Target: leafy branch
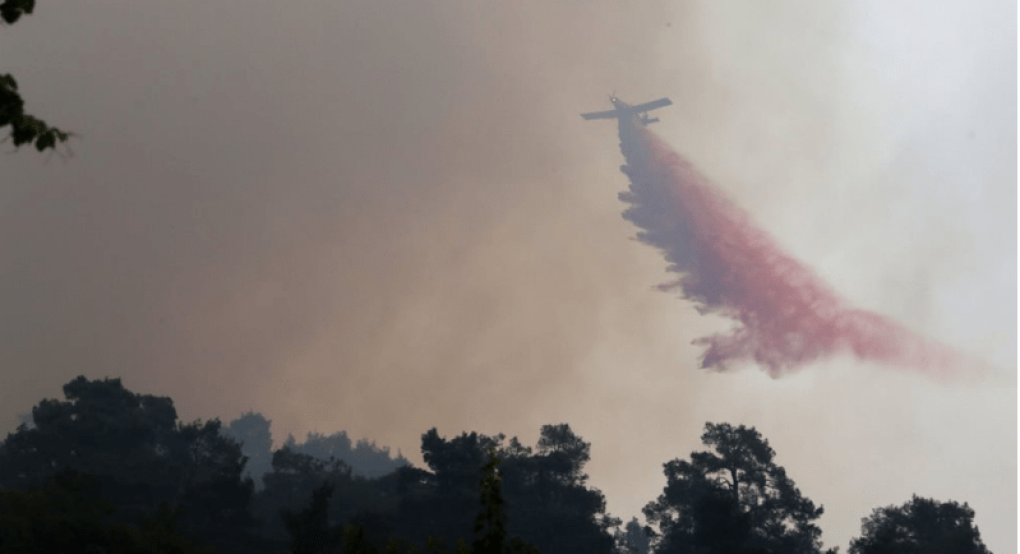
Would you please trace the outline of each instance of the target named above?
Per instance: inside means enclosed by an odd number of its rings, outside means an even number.
[[[41,152],[48,148],[56,150],[57,142],[65,143],[72,134],[50,126],[42,120],[24,112],[24,99],[19,94],[17,81],[9,74],[0,74],[0,128],[11,126],[11,133],[3,140],[11,139],[15,148],[27,143],[32,144]],[[13,24],[23,15],[31,14],[35,6],[35,0],[4,0],[0,5],[0,19],[7,24]]]

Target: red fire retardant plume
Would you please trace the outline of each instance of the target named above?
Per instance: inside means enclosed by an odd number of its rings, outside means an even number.
[[[766,233],[756,227],[748,215],[702,176],[690,164],[635,121],[620,120],[621,147],[627,163],[621,169],[631,180],[629,191],[620,194],[620,199],[631,205],[622,215],[641,229],[636,238],[661,250],[670,264],[669,271],[682,275],[677,280],[660,286],[661,291],[679,290],[685,298],[695,303],[700,313],[715,313],[740,322],[731,333],[699,338],[692,343],[706,346],[701,362],[702,367],[722,371],[732,362],[754,360],[774,377],[814,361],[825,359],[842,352],[851,353],[861,359],[883,362],[940,376],[950,376],[972,364],[946,346],[925,340],[880,314],[852,308],[807,268],[782,251]]]

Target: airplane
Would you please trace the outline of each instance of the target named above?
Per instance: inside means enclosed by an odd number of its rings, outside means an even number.
[[[651,110],[672,105],[672,101],[667,98],[663,98],[637,105],[632,106],[622,101],[613,93],[609,97],[610,102],[614,105],[615,110],[580,114],[585,120],[622,118],[629,117],[638,116],[638,121],[644,125],[660,121],[658,118],[650,118],[646,112]]]

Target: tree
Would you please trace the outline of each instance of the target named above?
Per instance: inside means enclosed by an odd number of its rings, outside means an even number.
[[[783,468],[774,463],[775,452],[754,428],[708,423],[701,441],[715,451],[691,453],[691,461],[676,459],[663,465],[668,484],[657,500],[649,503],[643,510],[648,521],[659,527],[656,553],[671,554],[783,552],[793,554],[818,553],[821,547],[820,530],[813,522],[824,512],[800,493]]]
[[[279,517],[280,511],[294,512],[307,504],[309,498],[315,498],[319,488],[328,484],[333,501],[328,504],[326,516],[331,525],[357,523],[368,541],[383,541],[390,534],[391,528],[388,516],[396,512],[400,496],[390,489],[397,484],[392,480],[387,480],[385,484],[353,474],[349,465],[332,457],[327,461],[294,451],[287,445],[273,453],[272,471],[264,475],[265,486],[253,499],[252,512],[261,522],[263,536],[272,540],[286,540],[288,532],[284,523]]]
[[[124,521],[130,520],[136,512],[152,512],[162,503],[183,507],[182,525],[188,535],[204,543],[222,547],[234,540],[251,523],[247,511],[253,486],[251,481],[241,478],[245,460],[236,441],[221,435],[219,420],[179,424],[172,399],[136,394],[124,388],[119,379],[88,380],[80,376],[64,386],[65,401],[45,399],[32,409],[34,429],[22,424],[0,444],[0,488],[8,487],[23,490],[43,486],[51,474],[66,467],[98,476],[103,497],[118,507],[117,517]]]
[[[215,419],[203,424],[199,422],[178,426],[168,450],[170,465],[169,478],[179,487],[171,500],[185,509],[183,519],[186,529],[198,539],[223,551],[237,551],[254,522],[248,511],[254,488],[252,480],[242,477],[246,460],[236,442],[222,435],[220,421]]]
[[[72,135],[55,127],[51,127],[41,120],[24,112],[24,101],[18,91],[18,84],[11,74],[0,74],[0,128],[11,126],[10,136],[15,147],[34,141],[36,149],[41,152],[47,148],[55,149],[57,141],[64,142]],[[35,6],[35,0],[4,0],[0,5],[0,18],[8,25],[13,24],[23,15],[31,14]]]
[[[504,444],[505,435],[487,436],[468,432],[449,440],[441,438],[434,428],[422,436],[422,454],[431,471],[421,482],[423,491],[401,505],[400,524],[393,527],[403,529],[419,525],[413,538],[420,540],[430,532],[446,536],[463,536],[471,521],[470,499],[476,494],[477,468],[485,464],[491,449],[501,458],[499,472],[501,493],[505,498],[506,532],[536,546],[540,551],[564,554],[609,554],[615,542],[609,530],[620,521],[605,514],[605,501],[601,492],[586,485],[587,475],[582,471],[590,456],[590,446],[565,424],[543,426],[538,444],[534,449],[523,445],[515,438]]]
[[[337,460],[325,462],[304,454],[297,453],[285,446],[273,453],[272,470],[264,475],[264,489],[255,495],[251,510],[262,523],[263,534],[269,537],[282,538],[286,533],[286,527],[278,515],[284,512],[291,513],[306,505],[309,497],[315,498],[315,491],[324,484],[332,485],[328,494],[332,495],[339,481],[350,477],[350,468],[345,464]]]
[[[614,539],[610,529],[620,525],[621,521],[606,514],[604,497],[598,489],[587,486],[588,475],[584,473],[585,466],[590,460],[590,446],[566,424],[543,425],[534,453],[530,448],[523,448],[513,439],[504,454],[506,458],[505,469],[507,512],[511,522],[510,530],[537,545],[542,552],[589,554],[596,552],[607,554],[614,548]]]
[[[516,536],[512,541],[507,541],[508,536],[501,485],[501,476],[498,467],[501,462],[494,447],[490,447],[488,451],[489,460],[482,469],[483,476],[479,485],[482,507],[475,519],[475,532],[476,538],[472,545],[471,554],[538,554],[539,550],[536,546],[528,544]]]
[[[297,515],[285,510],[281,514],[282,518],[291,537],[291,554],[317,554],[331,552],[342,544],[343,532],[338,526],[329,526],[328,521],[328,509],[329,499],[333,493],[333,487],[326,481],[313,492],[311,506]]]
[[[263,476],[272,469],[272,437],[270,429],[271,421],[266,418],[262,414],[250,411],[230,423],[227,427],[223,429],[224,433],[240,443],[242,452],[248,459],[244,475],[254,480],[256,490],[261,490],[263,486]]]
[[[651,549],[650,539],[651,529],[647,527],[642,527],[636,517],[627,523],[624,530],[615,532],[617,551],[623,554],[649,554]]]
[[[291,538],[291,551],[295,554],[322,554],[341,551],[347,554],[378,554],[381,550],[376,546],[383,542],[380,537],[373,538],[360,523],[332,523],[329,514],[329,504],[334,488],[326,480],[313,492],[310,506],[296,515],[285,509],[281,514]],[[501,461],[493,446],[488,451],[489,460],[482,469],[479,487],[481,506],[475,517],[474,540],[470,547],[462,537],[457,540],[452,554],[538,554],[538,549],[516,537],[509,541],[501,487],[501,474],[497,468]],[[401,538],[390,536],[385,550],[387,554],[416,554],[420,551],[413,543]],[[447,547],[447,541],[433,533],[426,538],[426,551],[431,554],[451,554]],[[309,460],[309,455],[291,453],[294,459]],[[398,472],[410,475],[406,467]]]
[[[541,429],[537,449],[538,456],[543,457],[546,465],[558,475],[566,483],[575,483],[582,484],[586,481],[588,476],[583,473],[584,466],[590,461],[590,443],[585,442],[571,430],[568,424],[544,425]]]
[[[411,488],[415,492],[402,498],[398,512],[393,517],[393,528],[404,534],[404,538],[417,543],[426,542],[430,535],[442,537],[466,537],[471,535],[473,518],[477,501],[478,470],[486,464],[488,450],[499,446],[504,436],[490,437],[473,432],[463,434],[450,440],[439,436],[434,428],[422,435],[422,452],[424,460],[432,472],[414,475],[407,472],[401,473],[406,477],[417,477],[418,484],[405,481],[403,486]]]
[[[505,546],[507,534],[506,529],[506,522],[501,491],[501,481],[498,469],[500,461],[496,454],[495,449],[490,447],[489,452],[490,459],[482,469],[483,476],[478,487],[481,494],[482,510],[476,515],[474,530],[476,538],[472,545],[472,554],[502,554]]]
[[[914,495],[910,501],[900,506],[891,506],[875,509],[870,517],[862,519],[862,536],[851,541],[849,554],[990,554],[981,540],[978,528],[973,524],[974,512],[966,503],[961,505],[953,501],[941,502]]]
[[[63,386],[66,401],[45,399],[32,409],[33,429],[23,424],[0,445],[0,486],[24,489],[29,486],[41,486],[51,472],[67,466],[100,476],[115,474],[121,484],[148,482],[152,476],[153,464],[166,464],[172,437],[176,432],[176,412],[170,399],[132,393],[123,387],[119,379],[90,381],[81,376]]]
[[[389,447],[379,447],[373,442],[362,439],[352,446],[352,442],[345,431],[340,431],[331,435],[325,435],[317,433],[308,433],[304,442],[297,444],[293,436],[289,436],[285,444],[293,451],[311,455],[322,460],[327,460],[332,457],[343,461],[351,467],[354,473],[368,477],[378,477],[393,472],[398,468],[410,464],[399,452],[395,458],[391,458]]]
[[[179,554],[209,554],[213,551],[207,547],[200,547],[183,535],[176,526],[182,511],[170,509],[165,503],[154,512],[140,515],[134,524],[117,521],[110,517],[116,510],[116,505],[100,497],[99,478],[68,469],[53,474],[42,488],[32,487],[27,491],[12,489],[0,490],[0,551],[9,554],[32,554],[40,552],[98,552],[142,554],[170,553]]]

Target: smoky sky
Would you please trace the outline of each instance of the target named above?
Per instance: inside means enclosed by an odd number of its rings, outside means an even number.
[[[39,3],[36,13],[0,31],[0,69],[17,77],[29,112],[79,135],[66,162],[27,150],[0,156],[0,403],[3,428],[75,376],[119,376],[134,391],[171,396],[183,418],[233,418],[252,408],[271,418],[277,446],[291,433],[347,431],[392,447],[419,463],[420,433],[501,432],[534,442],[541,424],[565,422],[592,444],[591,481],[606,493],[610,512],[627,520],[663,489],[662,463],[695,450],[705,420],[757,426],[805,495],[827,508],[821,522],[826,544],[845,546],[871,508],[907,501],[911,493],[970,502],[987,545],[996,553],[1016,549],[1016,6],[1004,1],[905,3],[539,1],[493,4],[462,0],[271,3],[263,0],[161,3],[93,0]],[[636,241],[616,194],[627,187],[614,124],[581,120],[578,113],[610,108],[606,96],[614,91],[629,103],[671,97],[654,131],[726,192],[786,249],[855,305],[888,315],[920,333],[987,360],[999,371],[983,383],[950,386],[847,358],[820,363],[777,382],[749,368],[722,375],[702,372],[691,339],[727,329],[726,320],[700,317],[691,305],[652,289],[669,277],[660,254]]]

